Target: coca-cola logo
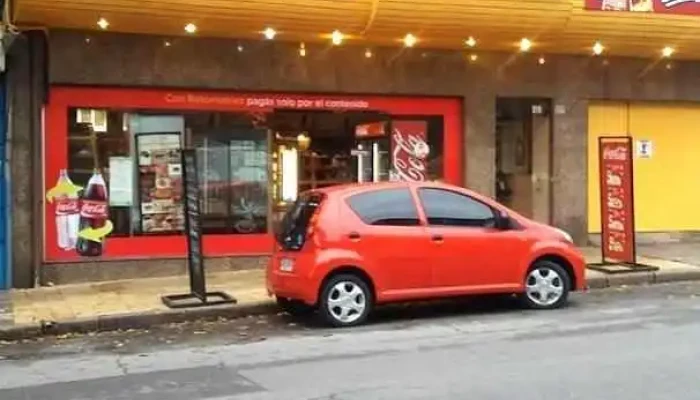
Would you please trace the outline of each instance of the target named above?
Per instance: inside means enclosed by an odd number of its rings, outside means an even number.
[[[426,165],[425,160],[429,151],[429,147],[423,138],[417,134],[402,134],[398,129],[394,129],[392,137],[394,146],[393,153],[393,162],[394,172],[398,180],[417,181],[422,181],[426,180]]]
[[[79,212],[79,203],[77,199],[69,199],[63,198],[58,201],[56,205],[56,213],[64,215],[67,214],[75,214]]]
[[[608,147],[604,149],[603,156],[604,160],[612,160],[623,161],[627,160],[628,154],[626,146],[617,146],[615,147]]]
[[[87,218],[99,219],[100,218],[107,218],[107,206],[106,202],[89,200],[83,200],[80,211],[81,216]]]

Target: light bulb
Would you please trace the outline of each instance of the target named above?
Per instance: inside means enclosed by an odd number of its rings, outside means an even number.
[[[97,24],[102,30],[106,30],[109,26],[109,22],[104,18],[100,18],[97,23]]]
[[[667,46],[662,49],[662,56],[666,58],[670,57],[674,52],[675,50],[671,47]]]
[[[187,33],[192,34],[196,33],[197,29],[198,29],[196,25],[192,23],[188,23],[184,28]]]
[[[371,58],[373,55],[371,50],[370,49],[366,49],[365,53],[365,57],[367,58]]]
[[[470,36],[465,42],[465,44],[469,47],[475,47],[477,42],[476,43],[476,39],[474,37]]]
[[[604,46],[599,42],[595,42],[594,46],[593,47],[593,52],[595,55],[599,55],[603,53],[604,49]]]
[[[473,53],[471,54],[470,54],[469,58],[471,62],[474,62],[478,60],[478,55]]]
[[[336,45],[340,45],[342,42],[344,38],[344,36],[340,31],[336,30],[331,34],[331,39],[333,44]]]
[[[413,34],[409,33],[404,37],[403,41],[405,46],[408,47],[412,47],[416,44],[417,40],[417,39]]]
[[[532,46],[532,42],[528,39],[526,38],[522,38],[519,45],[520,49],[520,51],[525,52],[529,51]]]
[[[305,45],[306,44],[302,43],[301,42],[299,50],[299,54],[301,57],[305,57],[306,56],[306,52]]]
[[[273,28],[269,27],[263,31],[263,33],[266,39],[270,40],[274,39],[277,33]]]
[[[542,55],[540,58],[539,56],[538,63],[541,65],[545,64],[546,61],[544,57]]]

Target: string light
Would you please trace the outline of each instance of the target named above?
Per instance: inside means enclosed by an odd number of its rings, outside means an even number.
[[[475,47],[477,43],[475,38],[471,36],[465,41],[465,44],[469,47]]]
[[[370,58],[374,55],[373,54],[370,48],[366,49],[365,54],[364,52],[365,58]]]
[[[302,57],[305,57],[306,55],[306,50],[304,42],[300,43],[299,51],[299,55]]]
[[[105,30],[109,27],[109,23],[105,18],[101,18],[97,21],[97,25],[101,28],[99,29]]]
[[[340,45],[342,42],[344,38],[344,36],[340,31],[336,30],[332,32],[331,37],[332,43],[335,45]]]
[[[184,28],[187,33],[192,34],[196,33],[197,29],[197,27],[196,25],[192,23],[188,23]]]
[[[532,46],[532,42],[528,39],[526,38],[522,38],[519,45],[520,49],[520,51],[525,52],[529,51]]]
[[[403,41],[405,46],[408,47],[412,47],[416,44],[417,40],[417,39],[413,34],[409,33],[404,37]]]
[[[675,51],[672,47],[667,46],[662,49],[662,55],[664,58],[668,58],[672,56]]]
[[[602,54],[604,50],[604,46],[598,41],[593,45],[593,53],[596,55],[600,55]]]
[[[270,40],[274,39],[277,33],[273,28],[269,27],[268,27],[263,31],[263,35],[264,35],[266,39]]]

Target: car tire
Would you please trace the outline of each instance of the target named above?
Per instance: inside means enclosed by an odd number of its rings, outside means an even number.
[[[354,274],[339,274],[331,277],[325,282],[320,293],[319,304],[319,313],[325,323],[334,327],[349,327],[363,324],[366,320],[373,306],[374,299],[373,294],[368,284],[365,280]]]
[[[533,309],[543,310],[560,308],[568,302],[568,297],[571,290],[571,279],[569,273],[560,265],[554,262],[545,260],[535,262],[527,273],[524,279],[524,291],[521,296],[523,302],[526,307]]]
[[[295,317],[300,317],[305,316],[310,314],[314,312],[314,307],[306,304],[301,301],[292,299],[278,297],[276,300],[278,305],[282,310],[291,315]]]

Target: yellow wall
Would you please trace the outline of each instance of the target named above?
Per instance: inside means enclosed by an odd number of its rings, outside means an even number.
[[[642,232],[679,231],[696,231],[700,229],[700,105],[692,104],[604,102],[593,102],[589,104],[588,117],[588,230],[592,233],[600,233],[600,209],[598,167],[598,136],[625,136],[628,132],[636,140],[645,139],[652,141],[653,153],[650,159],[634,158],[635,210],[636,230]]]

